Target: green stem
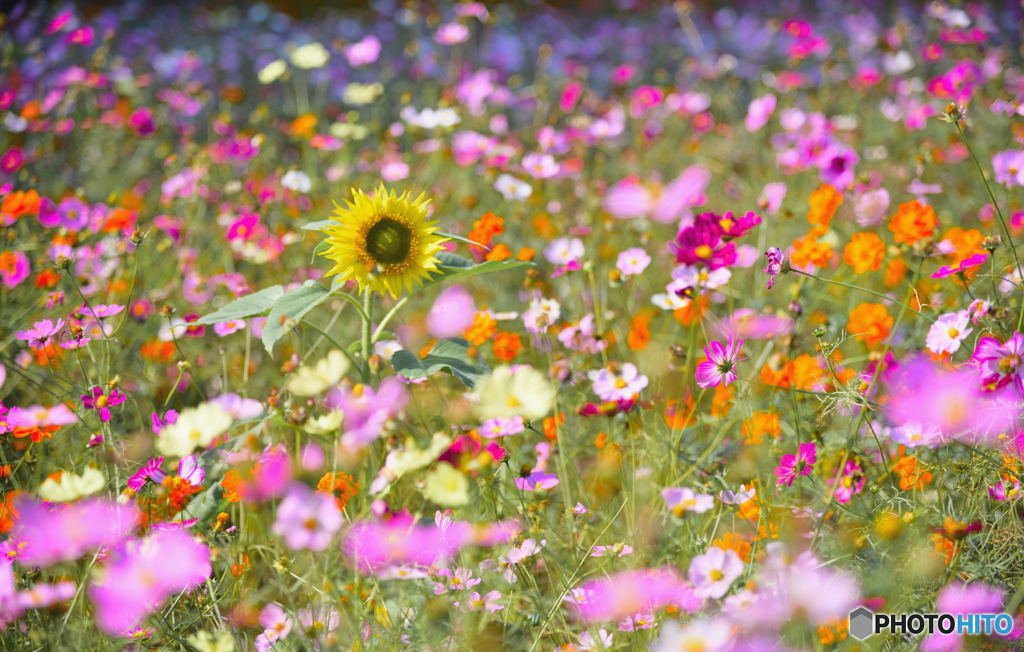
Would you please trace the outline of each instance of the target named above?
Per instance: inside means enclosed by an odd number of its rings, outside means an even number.
[[[862,291],[871,294],[895,305],[899,306],[931,321],[935,321],[933,318],[918,311],[888,296],[867,288],[838,281],[823,278],[816,275],[793,268],[790,268],[791,272],[817,280],[825,283]]]
[[[390,321],[397,313],[408,301],[410,297],[406,296],[400,299],[385,315],[381,320],[377,327],[373,332],[371,340],[371,344],[376,343],[383,333],[387,325]]]
[[[1000,225],[1009,245],[1020,278],[1024,278],[1024,272],[1021,267],[1020,259],[1017,253],[1014,242],[1006,221],[978,159],[966,138],[965,133],[959,121],[953,121],[962,142],[965,146],[977,170],[998,217]],[[1024,316],[1024,300],[1020,306],[1016,330],[1020,331]]]
[[[372,349],[372,327],[373,305],[373,293],[368,289],[363,293],[362,308],[361,350],[362,359],[365,366],[364,379],[369,381],[370,369],[369,362]]]

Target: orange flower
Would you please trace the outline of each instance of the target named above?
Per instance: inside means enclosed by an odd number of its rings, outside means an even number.
[[[889,230],[893,232],[897,243],[913,244],[929,238],[934,234],[938,221],[935,211],[932,207],[913,200],[913,201],[900,204],[896,213],[889,224]]]
[[[761,443],[763,436],[768,435],[774,438],[778,438],[781,434],[780,414],[772,412],[754,412],[751,417],[743,422],[741,426],[741,431],[745,440],[748,445],[757,445]]]
[[[902,456],[893,467],[893,471],[899,475],[899,487],[904,490],[917,489],[922,489],[933,477],[931,473],[919,462],[915,456]]]
[[[934,551],[943,557],[944,561],[947,566],[951,561],[956,549],[956,542],[938,533],[932,533],[931,536]]]
[[[887,338],[894,321],[884,305],[880,303],[873,303],[863,302],[850,311],[846,329],[859,340],[864,342],[869,347],[879,344]]]
[[[836,620],[822,625],[817,628],[817,633],[819,638],[819,642],[823,645],[830,645],[838,643],[846,639],[848,635],[848,620]]]
[[[0,206],[0,215],[7,215],[16,220],[22,216],[38,214],[41,200],[40,196],[36,190],[31,189],[27,191],[14,191],[5,196]]]
[[[552,441],[556,441],[558,437],[558,426],[565,423],[565,417],[564,413],[560,413],[554,416],[544,418],[543,422],[543,433],[546,438]]]
[[[892,288],[899,284],[905,276],[908,269],[905,263],[899,258],[891,258],[887,264],[883,281],[887,288]]]
[[[985,249],[981,245],[986,236],[977,229],[964,229],[960,227],[954,227],[947,230],[942,237],[942,241],[947,241],[953,246],[954,250],[952,255],[957,263],[976,254],[985,253]]]
[[[307,113],[299,116],[292,121],[291,126],[291,130],[294,135],[302,137],[309,137],[314,135],[316,126],[318,119],[316,115],[312,113]]]
[[[558,230],[549,216],[544,213],[538,213],[532,220],[532,225],[538,236],[546,240],[550,240],[558,234]]]
[[[844,249],[843,256],[844,262],[853,267],[856,274],[862,274],[868,271],[878,271],[884,259],[885,249],[885,243],[878,235],[872,232],[861,232],[853,235],[850,241]]]
[[[236,578],[240,578],[251,565],[251,561],[247,554],[243,553],[240,556],[240,563],[233,564],[230,570],[231,574]]]
[[[833,251],[830,245],[817,239],[822,232],[816,227],[810,231],[805,237],[794,241],[792,245],[793,249],[790,259],[793,265],[798,268],[803,268],[812,265],[819,267],[826,267],[830,264],[833,257]]]
[[[489,312],[485,311],[478,311],[474,316],[473,322],[463,333],[464,336],[472,345],[479,346],[485,343],[493,337],[497,331],[497,322]]]
[[[174,343],[162,341],[158,339],[153,339],[141,345],[140,350],[140,354],[143,359],[147,361],[167,364],[173,360],[175,353]]]
[[[16,490],[6,492],[0,507],[0,533],[4,533],[11,530],[15,520],[19,514],[14,504],[23,492]]]
[[[642,351],[646,349],[650,341],[650,332],[649,325],[652,320],[652,315],[645,311],[635,316],[631,322],[630,330],[627,336],[627,343],[630,349],[634,351]]]
[[[750,562],[751,544],[740,535],[732,532],[728,532],[718,539],[713,540],[712,545],[720,548],[724,550],[733,550],[745,562]]]
[[[812,224],[827,227],[843,200],[842,194],[829,184],[822,184],[819,188],[812,192],[809,197],[810,208],[807,214],[807,221]]]
[[[690,425],[693,421],[695,414],[695,406],[691,397],[687,396],[685,401],[681,406],[679,401],[671,400],[667,402],[664,411],[664,418],[668,426],[673,429],[682,429]]]
[[[487,252],[484,257],[484,261],[503,261],[512,257],[512,251],[505,243],[499,243],[493,247],[491,251]]]
[[[733,392],[728,386],[722,384],[715,387],[714,393],[712,399],[711,412],[711,416],[716,417],[727,416],[733,405]]]
[[[344,510],[348,503],[358,492],[360,485],[351,475],[343,472],[328,472],[321,477],[317,484],[317,488],[318,492],[333,495],[339,511]]]
[[[134,211],[124,208],[116,208],[110,212],[102,227],[102,231],[106,233],[111,233],[125,230],[133,228],[137,219],[137,215]]]
[[[690,326],[700,321],[707,309],[709,304],[709,295],[703,295],[691,301],[684,307],[675,310],[673,314],[675,319],[685,326]]]
[[[479,219],[474,222],[473,226],[467,235],[468,239],[480,245],[470,245],[471,251],[475,259],[479,261],[483,259],[487,248],[490,247],[493,238],[504,231],[504,219],[489,211]]]
[[[47,269],[39,273],[36,278],[36,287],[40,289],[45,288],[54,288],[60,280],[60,275],[55,270]]]
[[[493,347],[495,356],[500,360],[506,362],[512,361],[519,353],[522,347],[520,335],[514,333],[501,331],[494,337]]]
[[[533,258],[535,254],[535,250],[529,247],[524,247],[519,250],[517,256],[517,260],[522,261],[529,261]]]
[[[240,491],[244,483],[239,473],[235,469],[230,469],[225,474],[220,484],[224,490],[223,497],[230,503],[238,503],[241,499]]]

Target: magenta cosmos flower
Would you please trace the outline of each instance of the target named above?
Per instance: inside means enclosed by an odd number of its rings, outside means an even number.
[[[1006,342],[1002,343],[990,336],[986,336],[979,339],[974,352],[973,359],[978,365],[982,378],[982,382],[986,389],[997,389],[1012,383],[1022,392],[1024,392],[1024,335],[1015,332]]]
[[[91,389],[90,394],[82,395],[81,398],[83,405],[86,409],[94,409],[98,411],[101,421],[106,422],[110,421],[111,415],[109,408],[124,403],[126,399],[126,395],[122,393],[116,388],[111,388],[109,393],[105,393],[101,387],[96,386]]]
[[[705,388],[731,383],[736,380],[735,365],[739,361],[746,358],[738,354],[743,344],[743,340],[734,340],[731,336],[724,347],[721,342],[713,340],[703,349],[708,359],[698,364],[695,374],[698,386]]]
[[[816,445],[812,443],[803,443],[798,446],[796,455],[789,454],[781,456],[779,464],[775,470],[778,485],[791,486],[796,477],[809,475],[813,470],[816,459]]]
[[[675,240],[669,245],[676,258],[676,262],[680,264],[705,266],[713,270],[733,265],[737,259],[735,244],[723,242],[723,231],[719,223],[720,217],[712,213],[705,213],[698,216],[692,225],[683,228],[677,235]]]
[[[207,579],[211,575],[210,549],[183,530],[158,530],[147,538],[130,541],[108,566],[102,580],[92,585],[89,594],[96,607],[97,624],[103,630],[114,635],[120,635],[142,624],[146,617],[172,595],[179,592],[190,590]]]

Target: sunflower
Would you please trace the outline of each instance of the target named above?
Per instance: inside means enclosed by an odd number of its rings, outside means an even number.
[[[357,189],[352,189],[352,199],[343,207],[336,203],[336,212],[330,218],[337,222],[322,229],[327,236],[328,249],[321,253],[335,264],[327,275],[337,274],[344,280],[355,280],[361,289],[389,294],[396,298],[402,290],[410,291],[430,277],[431,272],[438,269],[437,253],[443,250],[443,243],[449,239],[438,234],[435,223],[427,220],[428,201],[423,194],[412,200],[408,192],[399,195],[380,185],[373,197]]]

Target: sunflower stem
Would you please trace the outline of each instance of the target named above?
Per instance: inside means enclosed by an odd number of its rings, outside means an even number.
[[[364,382],[370,381],[370,355],[372,343],[373,295],[371,290],[368,288],[364,291],[362,305],[363,311],[361,315],[362,319],[361,342],[361,351],[364,368]]]

